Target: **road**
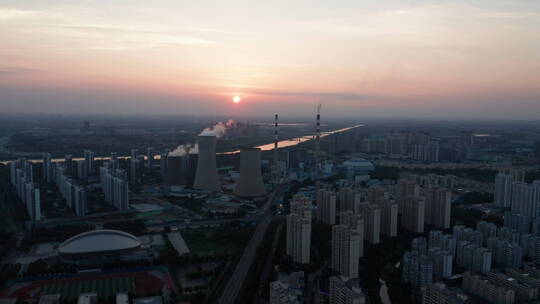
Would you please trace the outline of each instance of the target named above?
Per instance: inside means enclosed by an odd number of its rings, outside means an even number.
[[[273,213],[270,207],[278,201],[284,193],[286,186],[284,183],[277,186],[275,192],[270,197],[262,209],[262,216],[250,241],[246,247],[242,256],[237,265],[224,290],[218,303],[223,304],[234,304],[237,297],[241,289],[250,267],[254,260],[257,248],[261,243],[273,218]]]
[[[274,235],[274,239],[273,240],[271,249],[266,258],[266,261],[264,269],[260,277],[259,281],[259,285],[257,293],[258,295],[254,303],[268,303],[268,301],[262,298],[263,291],[268,284],[269,281],[272,274],[272,270],[274,269],[273,260],[280,238],[281,232],[283,229],[284,224],[282,221],[278,226]]]

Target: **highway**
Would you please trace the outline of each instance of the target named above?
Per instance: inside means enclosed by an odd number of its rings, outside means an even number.
[[[242,256],[237,265],[224,290],[218,303],[223,304],[234,304],[237,297],[241,289],[250,267],[254,260],[257,248],[261,243],[273,218],[273,213],[270,207],[282,196],[286,188],[286,184],[279,184],[262,209],[262,216],[250,241],[246,247]]]

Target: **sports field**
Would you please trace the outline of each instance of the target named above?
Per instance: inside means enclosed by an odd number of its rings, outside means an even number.
[[[68,302],[72,300],[76,300],[81,293],[94,292],[98,294],[99,299],[104,300],[120,292],[124,292],[137,297],[143,297],[147,295],[162,291],[163,287],[166,286],[176,292],[176,288],[166,267],[153,267],[148,269],[121,270],[114,272],[94,274],[83,274],[60,278],[41,279],[29,281],[16,282],[8,288],[0,291],[0,298],[11,297],[18,298],[19,300],[28,299],[35,299],[42,295],[51,294],[60,294],[63,302]]]
[[[105,298],[114,295],[119,292],[134,293],[135,289],[135,283],[133,277],[113,277],[109,278],[94,280],[83,280],[44,285],[42,288],[42,294],[60,294],[63,301],[64,300],[73,300],[78,298],[79,294],[87,292],[96,292],[100,298]]]

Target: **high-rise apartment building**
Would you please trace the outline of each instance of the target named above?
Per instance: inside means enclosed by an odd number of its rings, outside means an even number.
[[[95,156],[94,152],[89,150],[85,150],[84,153],[84,158],[86,167],[86,171],[88,176],[94,176],[96,168],[95,167],[95,162],[94,158]]]
[[[458,293],[453,290],[449,289],[442,283],[438,282],[427,286],[422,289],[422,304],[465,304],[468,298],[465,294]]]
[[[433,230],[429,232],[429,248],[437,248],[442,250],[447,251],[452,255],[455,256],[456,252],[456,248],[457,244],[455,239],[451,235],[447,234],[443,234],[441,231]]]
[[[105,195],[105,200],[120,210],[129,210],[129,187],[127,179],[127,175],[125,171],[121,169],[113,169],[114,162],[110,163],[106,163],[103,167],[100,168],[100,179],[104,195]]]
[[[506,208],[511,206],[512,188],[513,180],[511,175],[509,174],[498,173],[495,177],[494,201],[495,206],[499,207]]]
[[[506,212],[504,215],[504,227],[506,227],[518,232],[521,234],[527,234],[530,232],[531,228],[531,217],[521,214],[513,212]]]
[[[289,214],[286,219],[287,230],[286,241],[286,254],[292,257],[296,263],[305,264],[310,262],[311,230],[311,203],[308,199],[301,195],[295,195],[291,203],[291,209]]]
[[[54,174],[53,170],[52,161],[52,157],[50,153],[43,153],[42,161],[43,171],[42,169],[43,176],[43,180],[47,182],[48,183],[52,183]]]
[[[334,225],[332,228],[332,251],[331,264],[332,268],[348,278],[358,278],[358,271],[360,254],[359,250],[360,234],[354,229],[352,229],[345,225]]]
[[[317,204],[317,218],[324,223],[330,225],[334,225],[336,222],[336,196],[334,192],[322,189],[317,192],[316,202]]]
[[[364,218],[365,222],[365,233],[366,231],[365,237],[367,241],[373,244],[377,244],[380,242],[381,224],[381,210],[377,205],[371,204],[365,208],[362,214]]]
[[[329,304],[366,304],[366,298],[359,285],[357,280],[352,280],[342,276],[332,276],[329,280]]]
[[[537,183],[530,184],[518,182],[513,184],[512,191],[511,208],[512,212],[531,217],[531,218],[535,218],[540,216],[540,185]]]
[[[349,210],[345,212],[340,213],[340,224],[348,227],[358,232],[359,240],[359,257],[363,257],[364,251],[365,228],[365,224],[364,219],[360,214],[356,214]]]
[[[481,232],[483,236],[483,246],[486,247],[487,245],[487,240],[492,237],[496,237],[497,233],[497,227],[495,224],[484,221],[479,221],[476,226],[476,230]]]
[[[425,191],[425,223],[432,225],[439,228],[446,229],[450,228],[451,204],[451,191],[447,189],[443,188],[427,188]]]
[[[404,198],[404,209],[403,209],[401,226],[410,231],[418,233],[424,233],[425,208],[425,202],[423,198],[412,196],[408,196]]]
[[[492,261],[492,252],[486,248],[480,247],[474,251],[473,256],[473,260],[471,269],[476,272],[483,273],[487,273],[491,271]]]
[[[146,157],[147,163],[147,167],[148,169],[152,169],[154,162],[155,153],[154,152],[154,148],[152,147],[148,147],[147,150]]]
[[[393,200],[387,199],[383,199],[379,201],[379,206],[381,210],[381,233],[386,236],[393,237],[397,236],[398,216],[398,205]]]
[[[420,197],[420,186],[414,181],[406,179],[400,179],[396,186],[396,201],[398,204],[398,213],[402,215],[405,202],[405,198],[411,196],[416,197]]]
[[[428,252],[428,256],[433,263],[433,273],[436,278],[440,279],[444,279],[449,278],[452,274],[453,256],[450,252],[438,249],[439,248],[430,248]]]
[[[427,255],[428,249],[428,243],[425,237],[416,237],[418,238],[414,238],[411,242],[411,252],[420,255]]]
[[[516,302],[516,292],[512,289],[497,285],[493,283],[486,279],[486,277],[468,272],[463,275],[463,281],[462,286],[464,290],[472,294],[485,299],[492,303],[499,304],[512,304]]]
[[[384,199],[388,199],[388,194],[385,189],[384,187],[376,185],[368,187],[368,201],[372,204],[374,204],[379,205]]]
[[[339,208],[339,212],[352,211],[355,213],[359,213],[359,205],[361,201],[361,194],[357,191],[354,190],[349,187],[345,187],[340,189],[338,197]]]
[[[10,166],[10,179],[12,184],[15,189],[18,196],[27,211],[30,218],[33,222],[39,221],[42,219],[41,210],[41,201],[40,190],[33,181],[33,167],[32,163],[28,162],[23,158],[19,158],[18,160],[11,163]]]
[[[433,263],[431,259],[426,255],[422,255],[412,252],[406,252],[403,257],[402,262],[402,281],[406,283],[410,283],[412,287],[420,288],[432,284],[433,276]]]

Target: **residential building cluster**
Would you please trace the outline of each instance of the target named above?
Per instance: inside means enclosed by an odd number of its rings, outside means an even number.
[[[448,303],[463,303],[461,298],[444,287],[433,285],[435,281],[451,278],[453,269],[467,272],[463,276],[463,290],[469,293],[494,303],[513,303],[534,301],[538,299],[538,289],[540,285],[540,271],[534,263],[524,263],[524,258],[528,257],[533,261],[538,261],[538,254],[540,250],[540,238],[529,233],[523,234],[507,227],[498,227],[494,224],[484,221],[479,221],[474,229],[459,225],[454,226],[451,234],[445,234],[441,231],[433,230],[429,232],[429,241],[422,237],[413,239],[410,250],[403,255],[402,262],[402,281],[416,288],[422,288],[424,303],[432,303],[441,297],[449,298]],[[503,268],[504,272],[496,270]]]
[[[312,231],[312,210],[311,201],[303,195],[296,194],[291,201],[291,212],[286,218],[286,227],[287,231],[286,238],[286,254],[292,257],[295,263],[306,264],[310,262],[311,233]]]
[[[72,209],[77,216],[85,216],[87,212],[87,195],[86,188],[75,181],[78,180],[84,180],[94,175],[95,169],[94,152],[85,149],[83,159],[74,162],[71,155],[66,155],[66,160],[63,162],[52,162],[51,156],[48,152],[43,154],[43,180],[49,183],[55,183],[61,196],[65,199],[67,206]]]
[[[41,202],[40,189],[34,182],[33,168],[32,164],[23,158],[20,158],[16,161],[10,163],[10,176],[12,185],[16,190],[17,194],[24,206],[30,218],[33,222],[42,220],[41,211]]]
[[[422,288],[422,304],[439,304],[443,303],[448,304],[464,304],[468,301],[468,296],[467,296],[459,290],[447,288],[445,284],[441,282],[437,282],[426,286],[427,287]]]
[[[366,297],[359,285],[358,280],[352,280],[346,277],[342,276],[332,276],[329,280],[329,289],[330,293],[329,298],[329,304],[366,304]]]
[[[53,163],[52,170],[54,172],[53,176],[59,192],[65,200],[68,207],[74,210],[75,214],[78,216],[85,216],[87,211],[87,193],[85,187],[77,184],[70,176],[66,174],[67,171],[65,163]]]
[[[281,276],[278,280],[270,282],[270,286],[269,291],[270,294],[269,301],[270,304],[297,304],[304,303],[304,297],[303,293],[304,287],[304,271],[299,271],[297,272],[293,272],[288,275]]]
[[[447,184],[450,182],[444,182],[440,179],[432,180],[430,179],[424,180],[424,188],[414,179],[400,179],[396,185],[395,194],[399,212],[402,216],[401,226],[410,231],[418,233],[423,233],[425,224],[431,225],[438,228],[446,229],[450,227],[451,210],[452,194],[450,189],[439,186],[442,184]]]
[[[119,168],[118,160],[115,154],[113,154],[110,161],[104,163],[100,170],[100,181],[104,194],[105,200],[119,210],[129,210],[129,184],[125,170]]]

